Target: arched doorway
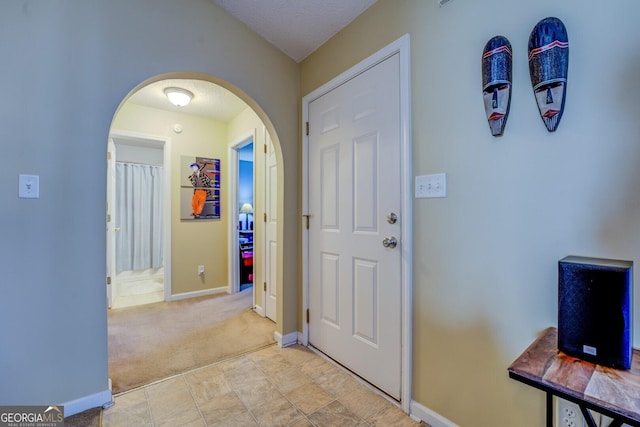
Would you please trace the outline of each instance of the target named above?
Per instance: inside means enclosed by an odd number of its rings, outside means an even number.
[[[129,135],[142,140],[160,139],[164,141],[166,176],[166,206],[163,227],[163,245],[165,249],[165,301],[174,301],[227,292],[232,275],[229,259],[235,236],[231,231],[238,220],[227,207],[231,202],[231,184],[228,152],[237,135],[253,132],[257,146],[263,145],[265,139],[273,140],[276,162],[282,164],[279,144],[265,115],[246,94],[229,84],[208,75],[179,73],[157,76],[138,85],[121,103],[112,121],[111,134]],[[186,217],[182,211],[189,207],[194,188],[185,178],[185,170],[203,159],[215,160],[219,166],[218,203],[217,215],[207,215],[197,219]],[[278,268],[282,266],[281,250],[274,251],[275,260],[267,261],[261,248],[265,228],[262,222],[255,221],[255,233],[254,272],[257,284],[266,282],[265,266]],[[191,103],[185,107],[172,106],[163,92],[168,87],[180,87],[194,94]],[[253,308],[264,317],[265,296],[262,286],[253,286]],[[260,182],[256,182],[256,201],[254,213],[266,211]],[[117,219],[110,217],[115,220],[107,228],[118,228]],[[282,211],[282,201],[276,199],[277,210]],[[282,227],[278,226],[277,236],[282,236]],[[256,176],[264,176],[263,171],[257,170]],[[271,278],[279,275],[270,273]]]

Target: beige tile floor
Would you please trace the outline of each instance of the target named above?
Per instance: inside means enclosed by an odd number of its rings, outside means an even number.
[[[102,413],[102,425],[106,427],[159,426],[223,426],[227,427],[324,426],[414,426],[421,425],[402,412],[399,407],[355,378],[346,371],[306,348],[298,345],[285,348],[273,346],[239,357],[184,374],[138,389],[115,396],[115,405]]]

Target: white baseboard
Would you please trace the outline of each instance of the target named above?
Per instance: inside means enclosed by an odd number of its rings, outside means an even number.
[[[427,423],[430,427],[459,427],[458,425],[447,419],[439,414],[428,408],[414,401],[411,401],[410,406],[410,414],[412,418],[416,418]]]
[[[228,293],[228,287],[224,286],[226,287],[222,287],[204,290],[171,295],[170,301],[175,301],[182,300],[199,297],[213,295],[221,293]]]
[[[61,404],[64,408],[64,416],[66,417],[74,415],[87,410],[102,407],[107,407],[112,405],[113,399],[111,390],[105,390],[100,392],[67,402]]]
[[[262,317],[266,317],[266,315],[265,311],[262,306],[255,305],[254,307],[254,311],[259,315]]]
[[[306,347],[309,345],[308,341],[306,338],[306,334],[305,336],[304,332],[298,332],[298,343]]]
[[[297,343],[298,341],[298,332],[294,332],[287,334],[283,336],[283,335],[276,331],[275,333],[274,331],[274,338],[280,347],[286,347]]]

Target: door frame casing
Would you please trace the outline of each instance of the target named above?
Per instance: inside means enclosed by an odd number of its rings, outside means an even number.
[[[406,34],[302,98],[302,199],[303,217],[301,223],[302,249],[302,294],[302,332],[299,340],[304,346],[309,346],[309,326],[306,320],[306,314],[309,307],[309,231],[306,227],[306,217],[311,214],[309,210],[309,137],[306,133],[306,124],[309,119],[309,104],[324,95],[394,55],[399,53],[400,73],[400,138],[401,160],[401,205],[402,209],[401,224],[401,287],[402,291],[401,306],[401,343],[401,406],[404,412],[409,413],[411,397],[412,359],[412,226],[412,190],[411,135],[410,61],[410,35]]]
[[[254,200],[253,205],[255,213],[256,187],[255,183],[256,135],[256,130],[253,129],[241,137],[232,142],[229,148],[229,175],[230,179],[229,186],[229,218],[235,218],[229,221],[229,242],[228,247],[230,248],[229,265],[229,278],[228,293],[237,293],[240,289],[239,261],[240,263],[238,237],[239,231],[237,227],[238,221],[238,209],[237,211],[239,184],[239,173],[238,164],[239,160],[238,151],[252,142],[254,146],[253,166],[254,176],[253,182],[254,192]],[[255,309],[255,282],[253,288],[254,299],[252,305]]]

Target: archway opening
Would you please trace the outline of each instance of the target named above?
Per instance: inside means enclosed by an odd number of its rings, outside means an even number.
[[[238,212],[230,208],[233,180],[230,176],[229,149],[239,135],[254,134],[256,147],[262,145],[266,139],[273,141],[278,174],[282,175],[282,156],[278,139],[266,115],[249,96],[229,83],[206,74],[188,73],[174,73],[157,76],[141,83],[122,101],[113,119],[110,134],[141,144],[132,150],[138,156],[148,141],[160,141],[163,152],[164,179],[161,232],[151,232],[151,239],[162,246],[162,266],[164,274],[164,303],[188,301],[226,294],[231,287],[232,274],[231,249],[237,246],[235,228],[238,223]],[[127,199],[117,194],[109,202],[108,247],[107,269],[110,274],[109,300],[113,302],[127,292],[124,285],[117,280],[117,275],[123,273],[116,270],[119,243],[117,235],[123,231],[117,215],[110,211],[118,205],[117,199]],[[275,260],[267,262],[264,247],[264,225],[259,221],[254,222],[254,281],[261,284],[267,280],[266,276],[278,277],[282,272],[265,273],[263,265],[282,267],[282,250],[274,251]],[[192,197],[202,184],[193,184],[191,168],[195,165],[210,176],[205,204],[214,206],[196,218],[192,209]],[[178,87],[192,93],[191,102],[185,106],[176,106],[169,103],[164,90],[170,87]],[[265,295],[262,286],[250,288],[249,308],[264,318]],[[260,168],[261,160],[256,159],[256,189],[254,215],[266,211],[260,177],[265,175]],[[277,225],[277,241],[282,241],[282,225]],[[278,178],[276,194],[282,194],[282,180]],[[283,208],[282,198],[276,198],[277,209],[281,212]],[[116,163],[120,160],[117,148],[111,160]],[[251,348],[238,346],[237,355]],[[276,327],[275,323],[269,335],[272,341]],[[263,150],[256,150],[257,158]],[[116,178],[110,177],[109,182],[113,183]],[[116,192],[112,188],[107,194]],[[110,340],[113,332],[109,329]]]

